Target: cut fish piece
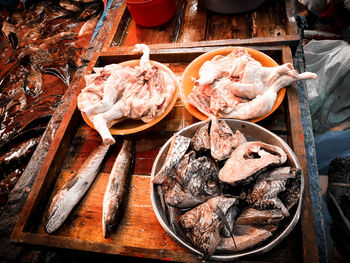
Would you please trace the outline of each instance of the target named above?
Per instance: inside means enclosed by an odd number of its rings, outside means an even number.
[[[161,169],[155,176],[152,180],[152,183],[159,184],[161,184],[168,175],[170,172],[170,170],[174,168],[174,166],[178,164],[185,154],[190,144],[191,138],[186,137],[181,135],[175,134],[172,138],[172,139],[166,159]]]
[[[272,145],[258,141],[254,141],[250,142],[247,142],[238,146],[232,153],[230,157],[225,164],[219,173],[219,179],[223,182],[233,185],[245,184],[248,183],[254,179],[258,173],[265,169],[269,166],[274,165],[279,165],[284,163],[287,159],[287,155],[280,147]]]
[[[224,120],[218,120],[212,115],[210,116],[211,122],[210,134],[211,150],[211,154],[213,158],[220,161],[229,158],[234,149],[240,145],[247,142],[245,137],[238,129],[235,134]]]
[[[165,199],[167,204],[179,208],[191,208],[199,204],[204,202],[208,199],[214,196],[221,195],[221,187],[218,181],[217,177],[218,173],[218,169],[213,162],[209,161],[207,157],[204,156],[197,159],[193,159],[189,161],[186,167],[181,174],[177,176],[177,181],[172,188],[165,192]],[[184,160],[188,159],[186,155]]]
[[[249,204],[258,209],[266,209],[275,208],[280,209],[285,216],[289,216],[288,210],[278,196],[282,192],[286,190],[285,186],[288,179],[296,178],[298,172],[299,174],[301,169],[291,169],[291,167],[280,167],[282,168],[277,168],[271,171],[268,171],[260,175],[258,179],[253,188],[252,192],[247,196],[247,200]]]
[[[252,208],[247,208],[243,210],[243,211],[237,219],[236,222],[237,225],[252,225],[261,226],[274,224],[274,225],[278,224],[284,217],[284,214],[282,213],[280,209],[274,209],[260,210]]]
[[[193,245],[197,247],[206,254],[211,255],[215,252],[215,250],[221,239],[220,234],[223,225],[221,220],[215,211],[217,206],[225,213],[228,211],[231,206],[235,205],[236,201],[235,197],[217,196],[219,197],[214,197],[208,200],[204,203],[196,207],[182,215],[179,219],[179,224],[182,229]]]
[[[235,242],[237,246],[237,249],[236,247],[232,239],[233,238],[222,238],[220,243],[218,245],[217,250],[224,251],[239,251],[247,249],[253,247],[263,241],[269,238],[273,234],[269,231],[264,229],[257,228],[250,226],[248,226],[236,225],[234,234],[236,234],[235,237]]]
[[[209,126],[209,121],[207,121],[201,125],[196,131],[194,135],[191,140],[191,146],[195,151],[200,152],[204,152],[210,149],[210,145]]]

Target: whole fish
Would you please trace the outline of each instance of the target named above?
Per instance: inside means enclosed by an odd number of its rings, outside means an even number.
[[[68,216],[72,210],[84,195],[87,191],[94,180],[98,172],[102,162],[109,148],[109,145],[102,144],[94,150],[85,161],[78,171],[76,175],[66,183],[64,185],[57,193],[52,200],[48,213],[48,218],[45,226],[45,230],[47,233],[51,233],[57,230],[61,226]]]
[[[115,227],[118,219],[120,218],[122,207],[124,205],[127,194],[128,185],[128,177],[132,163],[133,153],[133,142],[129,140],[124,140],[123,145],[114,163],[112,170],[110,174],[108,184],[104,196],[103,204],[102,227],[104,238],[108,238]]]

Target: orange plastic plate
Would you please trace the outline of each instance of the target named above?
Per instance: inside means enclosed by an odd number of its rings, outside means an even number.
[[[146,129],[154,125],[162,120],[172,109],[176,102],[177,98],[177,92],[179,85],[176,77],[172,71],[166,66],[162,64],[155,61],[150,61],[151,64],[154,65],[170,74],[176,86],[173,96],[170,101],[168,106],[162,115],[161,115],[150,122],[145,123],[140,120],[126,119],[121,122],[117,123],[110,128],[111,135],[122,135],[135,133]],[[140,60],[139,59],[135,60],[129,60],[118,64],[124,67],[128,66],[133,67],[140,65]],[[84,120],[90,127],[94,129],[94,125],[84,113],[81,114]]]
[[[180,85],[180,93],[181,99],[184,105],[189,112],[194,116],[200,120],[206,120],[208,117],[202,113],[195,107],[188,102],[187,97],[191,92],[194,86],[193,78],[199,79],[199,70],[202,65],[205,61],[210,60],[217,55],[226,55],[233,51],[237,47],[226,47],[205,53],[198,57],[194,60],[188,65],[183,73]],[[250,48],[245,48],[252,57],[266,67],[271,67],[278,66],[277,62],[267,55],[257,50]],[[252,122],[257,122],[265,118],[274,112],[279,106],[282,102],[284,98],[286,91],[285,87],[278,92],[276,101],[273,107],[270,112],[265,115],[254,119],[248,120]]]

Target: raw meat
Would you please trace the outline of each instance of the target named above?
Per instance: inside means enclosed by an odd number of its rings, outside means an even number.
[[[284,87],[298,80],[305,79],[315,79],[317,75],[311,72],[307,72],[300,74],[294,69],[292,64],[288,63],[274,67],[264,67],[257,61],[253,59],[245,48],[235,48],[231,53],[226,56],[219,55],[210,60],[204,62],[199,71],[199,78],[194,83],[194,88],[187,98],[190,104],[196,107],[199,111],[208,116],[212,115],[223,118],[250,119],[257,118],[266,115],[273,107],[276,101],[278,91]]]
[[[128,118],[141,120],[147,123],[160,116],[168,106],[175,93],[176,87],[176,81],[171,77],[169,73],[151,64],[149,59],[150,51],[146,44],[137,44],[134,51],[142,51],[143,54],[140,60],[140,65],[133,67],[125,67],[115,64],[108,65],[102,68],[94,68],[95,73],[85,77],[87,86],[83,89],[78,98],[78,107],[90,120],[103,139],[104,143],[113,144],[115,141],[110,133],[109,128],[116,123]]]

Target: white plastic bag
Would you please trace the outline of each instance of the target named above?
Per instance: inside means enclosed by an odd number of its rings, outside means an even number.
[[[321,133],[342,122],[350,118],[350,46],[347,42],[340,40],[313,40],[304,46],[305,66],[305,70],[316,73],[318,76],[316,80],[306,80],[307,91],[313,123],[313,128],[316,133]]]

